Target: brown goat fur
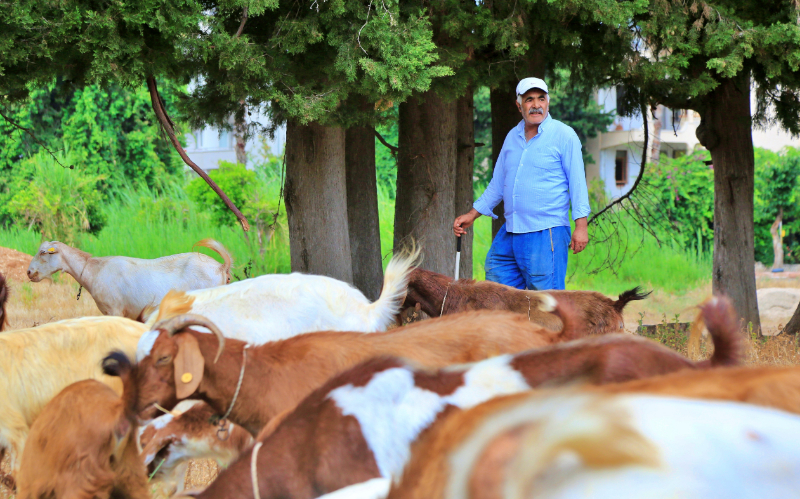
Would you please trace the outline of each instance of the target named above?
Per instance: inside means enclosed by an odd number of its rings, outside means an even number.
[[[149,499],[145,469],[136,445],[137,422],[132,406],[136,399],[129,360],[122,353],[113,353],[104,362],[105,374],[121,376],[123,383],[123,397],[118,396],[112,389],[96,380],[85,380],[74,383],[63,390],[46,405],[32,426],[22,457],[18,481],[18,499],[68,499],[118,498]]]
[[[342,386],[364,387],[387,369],[403,369],[413,376],[415,386],[444,398],[462,388],[459,407],[447,403],[446,408],[431,418],[432,422],[465,408],[465,399],[477,404],[482,400],[467,393],[474,386],[482,396],[489,397],[517,390],[575,382],[601,385],[689,369],[697,369],[737,363],[738,328],[729,322],[733,308],[727,300],[722,299],[702,306],[702,317],[708,316],[707,324],[715,343],[715,355],[708,361],[695,363],[657,342],[636,336],[619,334],[590,337],[519,353],[502,361],[498,359],[464,366],[450,366],[437,371],[419,369],[398,358],[379,357],[368,360],[336,376],[306,397],[295,409],[273,419],[256,438],[262,443],[257,460],[260,498],[267,499],[285,497],[307,499],[380,476],[376,455],[380,454],[371,445],[390,445],[389,440],[369,443],[365,437],[365,428],[330,395]],[[253,498],[252,487],[235,487],[234,483],[248,483],[252,453],[252,449],[239,457],[201,497],[232,497]],[[359,406],[386,404],[382,389],[375,387],[375,398],[359,400]],[[493,375],[505,379],[500,384],[482,377],[480,367],[492,362]],[[520,374],[527,385],[512,386],[513,370]],[[400,410],[404,397],[397,396],[392,410]],[[406,434],[401,422],[394,430]],[[501,374],[504,367],[509,374]],[[639,383],[647,385],[647,379]]]
[[[529,316],[531,321],[551,330],[561,330],[562,324],[558,316],[538,309],[537,306],[542,292],[521,290],[489,281],[478,281],[463,279],[456,281],[450,277],[420,268],[415,268],[411,273],[406,297],[402,310],[419,305],[421,310],[432,317],[471,310],[505,310]],[[577,291],[547,290],[546,292],[563,304],[569,304],[579,318],[580,322],[586,325],[589,334],[604,334],[612,332],[622,332],[624,325],[622,313],[625,306],[631,301],[644,299],[650,293],[641,293],[638,287],[622,293],[616,301],[596,292],[590,291]],[[398,322],[402,320],[398,315]]]
[[[400,356],[427,368],[438,368],[453,364],[473,362],[504,353],[513,353],[569,340],[579,336],[582,328],[571,320],[558,303],[556,309],[565,314],[566,327],[558,334],[531,323],[519,314],[495,311],[469,312],[418,323],[382,333],[328,332],[306,334],[249,348],[240,394],[229,418],[255,435],[275,416],[293,407],[312,391],[322,385],[333,376],[367,359],[381,355]],[[219,346],[216,336],[197,332],[187,328],[171,337],[163,330],[157,338],[149,354],[140,362],[139,395],[137,409],[143,419],[157,416],[156,403],[168,409],[173,408],[180,398],[196,398],[205,401],[221,414],[229,408],[239,378],[243,359],[244,342],[227,338],[218,362],[214,362]],[[175,379],[181,379],[182,373],[176,373],[175,357],[190,358],[199,371],[191,380],[198,387],[179,398]]]
[[[193,459],[214,459],[219,466],[226,467],[243,451],[253,444],[253,436],[238,425],[227,423],[223,432],[219,432],[219,428],[208,423],[215,413],[211,407],[201,401],[185,401],[177,407],[173,413],[163,415],[142,429],[140,437],[142,452],[152,487],[156,488],[160,496],[170,497],[177,491],[182,491],[189,462]],[[172,414],[180,409],[180,414]]]
[[[762,366],[764,367],[731,367],[706,371],[683,371],[650,378],[592,388],[594,390],[606,393],[645,393],[655,395],[705,399],[728,400],[763,406],[800,414],[800,367]]]
[[[6,303],[8,299],[9,293],[9,289],[5,277],[0,273],[0,332],[4,330],[5,327],[8,323],[6,312]]]

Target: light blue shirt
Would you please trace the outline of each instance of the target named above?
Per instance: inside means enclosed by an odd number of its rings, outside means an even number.
[[[552,118],[549,113],[538,127],[538,134],[526,142],[523,120],[514,128],[507,135],[495,166],[492,179],[482,196],[472,206],[483,215],[498,218],[492,211],[502,199],[504,206],[507,232],[514,233],[535,232],[558,226],[569,226],[568,211],[571,201],[573,220],[589,216],[590,208],[580,140],[572,128]]]

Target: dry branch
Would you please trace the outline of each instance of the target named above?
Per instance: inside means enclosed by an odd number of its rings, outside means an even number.
[[[221,189],[203,170],[190,159],[178,140],[175,134],[173,122],[167,114],[163,101],[158,91],[156,81],[153,75],[147,77],[147,83],[151,98],[152,106],[162,128],[169,138],[174,147],[181,157],[183,161],[201,177],[223,201],[228,208],[233,212],[241,224],[246,233],[249,229],[249,224],[246,218]]]

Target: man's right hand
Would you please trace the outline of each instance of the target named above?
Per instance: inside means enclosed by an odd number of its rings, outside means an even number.
[[[470,227],[474,222],[481,214],[477,210],[473,208],[467,213],[460,216],[455,219],[453,226],[453,233],[458,237],[467,233],[466,229]]]

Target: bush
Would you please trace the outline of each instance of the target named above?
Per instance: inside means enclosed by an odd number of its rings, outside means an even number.
[[[661,158],[658,165],[648,165],[653,168],[646,182],[646,187],[656,198],[656,215],[664,215],[673,226],[665,239],[674,238],[680,246],[688,249],[698,244],[707,245],[713,240],[714,195],[714,179],[713,166],[705,163],[711,159],[709,151],[698,151],[679,158]]]
[[[20,165],[14,181],[13,196],[4,208],[9,216],[39,230],[43,240],[56,239],[69,244],[79,243],[81,233],[98,233],[104,226],[106,219],[101,207],[103,196],[98,190],[98,184],[105,178],[101,175],[90,174],[78,167],[71,169],[59,165],[54,158],[43,150],[31,158],[23,161]],[[63,164],[70,164],[71,156],[62,154],[58,160]]]

